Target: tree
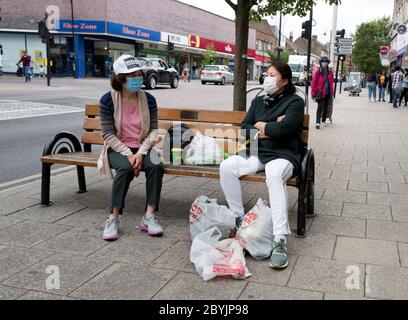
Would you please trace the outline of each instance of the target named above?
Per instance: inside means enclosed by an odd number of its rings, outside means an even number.
[[[354,44],[352,58],[353,63],[357,66],[359,71],[366,73],[373,72],[378,72],[383,69],[379,55],[379,50],[380,46],[384,45],[386,46],[390,44],[390,40],[388,36],[390,21],[390,17],[385,17],[364,23],[358,25],[354,37]]]
[[[289,51],[285,49],[285,50],[280,53],[280,59],[278,59],[278,52],[276,51],[268,51],[269,56],[270,56],[272,61],[277,61],[279,60],[285,63],[287,63],[289,59],[289,55],[290,55]]]
[[[216,63],[216,54],[215,47],[214,43],[211,42],[208,46],[207,44],[206,50],[203,55],[203,59],[202,62],[203,66],[208,65],[210,65]]]
[[[249,20],[255,20],[259,21],[262,17],[273,15],[280,11],[284,14],[289,14],[301,16],[305,16],[315,4],[316,0],[236,0],[235,3],[231,0],[224,0],[235,12],[235,36],[236,40],[235,71],[236,75],[234,85],[234,110],[242,111],[246,111],[246,95],[247,67],[248,65],[247,60],[249,25]],[[330,4],[338,4],[342,0],[323,0]]]

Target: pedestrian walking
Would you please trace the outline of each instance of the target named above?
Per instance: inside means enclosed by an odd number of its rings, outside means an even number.
[[[31,82],[31,56],[27,54],[27,51],[24,51],[23,54],[20,59],[16,64],[18,66],[19,66],[21,62],[23,65],[23,74],[25,77],[26,82]]]
[[[375,72],[371,71],[367,76],[367,80],[368,96],[370,102],[371,102],[371,98],[373,98],[375,103],[377,101],[376,96],[377,78],[377,76]]]
[[[111,213],[105,224],[103,235],[103,240],[115,240],[119,238],[119,222],[125,206],[125,200],[130,184],[134,178],[139,176],[141,170],[145,170],[146,182],[146,196],[145,213],[139,224],[139,229],[146,232],[150,235],[163,235],[163,229],[159,223],[156,216],[158,212],[164,170],[162,165],[157,163],[159,156],[153,147],[157,139],[158,120],[157,113],[157,104],[154,97],[141,89],[143,82],[143,69],[135,57],[128,55],[123,55],[115,61],[113,68],[114,74],[111,79],[111,85],[113,90],[103,95],[100,101],[100,120],[104,141],[104,146],[98,161],[98,169],[103,176],[113,179],[111,205]],[[116,174],[113,178],[111,169],[115,170]]]
[[[387,84],[388,82],[387,88],[389,96],[389,103],[392,103],[393,98],[392,93],[393,92],[392,89],[392,75],[395,71],[395,68],[392,68],[390,73],[389,73],[387,77],[388,79]]]
[[[408,69],[404,69],[404,76],[402,82],[402,93],[400,94],[399,101],[399,106],[401,106],[402,100],[404,97],[405,103],[405,105],[403,106],[407,107],[408,91]]]
[[[192,78],[193,80],[197,78],[197,68],[198,70],[196,63],[197,62],[194,62],[192,68]]]
[[[393,106],[394,108],[398,108],[398,104],[397,106],[399,96],[402,92],[402,86],[403,74],[401,71],[401,67],[396,65],[394,73],[392,75],[392,88],[393,102]]]
[[[378,87],[379,91],[378,100],[380,102],[386,102],[385,99],[385,92],[387,88],[388,80],[388,78],[385,70],[383,70],[380,75],[378,79]]]
[[[189,78],[189,72],[188,63],[186,62],[183,67],[183,78],[184,82],[188,82],[187,81]]]
[[[250,108],[240,127],[245,130],[247,139],[254,139],[253,130],[257,131],[255,137],[258,141],[257,154],[251,154],[251,148],[247,148],[248,152],[244,155],[234,155],[223,161],[220,165],[220,183],[230,209],[239,219],[245,215],[241,191],[240,176],[255,174],[260,171],[265,171],[267,188],[269,192],[269,199],[272,215],[273,236],[272,253],[270,259],[270,267],[278,269],[286,268],[288,264],[287,251],[287,236],[290,232],[288,220],[288,200],[286,188],[286,181],[300,172],[303,144],[298,137],[298,133],[302,130],[304,115],[304,100],[296,95],[296,88],[292,82],[292,72],[289,65],[276,60],[268,69],[264,84],[266,95],[257,97],[252,102]]]
[[[320,59],[320,68],[317,69],[313,75],[311,88],[311,94],[313,99],[317,102],[318,106],[316,116],[316,129],[320,129],[321,120],[324,126],[326,126],[326,121],[329,104],[331,103],[334,96],[334,76],[333,72],[331,68],[329,68],[330,60],[327,56],[322,56]]]

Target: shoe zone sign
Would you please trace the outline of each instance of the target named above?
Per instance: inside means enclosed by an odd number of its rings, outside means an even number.
[[[146,29],[131,26],[119,24],[118,23],[108,22],[107,25],[107,33],[114,35],[130,37],[132,38],[152,41],[156,42],[160,42],[160,32],[158,32]]]
[[[73,28],[76,34],[77,33],[105,33],[105,22],[103,21],[78,20],[75,20],[73,26],[72,24],[72,20],[57,20],[56,23],[56,30],[60,32],[71,32]]]

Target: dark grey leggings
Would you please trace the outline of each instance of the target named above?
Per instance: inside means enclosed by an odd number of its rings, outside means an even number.
[[[330,101],[331,98],[330,95],[328,95],[324,98],[319,100],[318,103],[318,107],[316,115],[316,123],[318,123],[320,124],[322,118],[323,123],[326,121],[328,108]]]

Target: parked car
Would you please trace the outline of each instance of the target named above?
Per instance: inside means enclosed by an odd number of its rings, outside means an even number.
[[[265,77],[267,77],[267,73],[265,72],[263,73],[262,73],[259,79],[259,83],[262,85],[263,85]]]
[[[201,81],[204,86],[207,82],[212,82],[215,84],[219,84],[224,85],[227,83],[234,83],[234,74],[230,69],[228,66],[220,65],[205,65],[201,73]]]
[[[158,58],[147,58],[137,57],[138,61],[143,69],[144,77],[144,85],[149,89],[155,89],[158,84],[166,84],[171,86],[171,88],[177,88],[179,84],[179,77],[176,69],[170,66],[164,61]]]

